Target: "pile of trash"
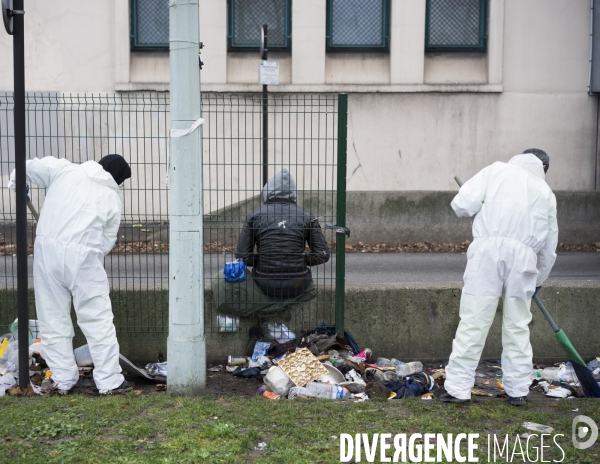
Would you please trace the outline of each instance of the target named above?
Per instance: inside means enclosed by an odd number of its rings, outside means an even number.
[[[52,377],[52,373],[42,355],[42,345],[36,320],[29,320],[29,386],[24,390],[19,386],[18,325],[17,320],[9,326],[10,333],[0,336],[0,397],[5,395],[18,396],[23,395],[27,396],[51,394],[56,393],[57,386]],[[157,382],[157,390],[166,390],[167,372],[166,362],[150,363],[143,369],[138,368],[120,353],[119,358],[122,371],[132,376],[145,378]],[[76,348],[73,352],[79,371],[79,380],[77,386],[96,390],[93,378],[93,363],[88,344]]]
[[[571,363],[559,363],[553,366],[548,367],[541,365],[536,365],[531,374],[532,383],[530,387],[530,391],[538,391],[549,397],[558,398],[579,398],[586,397]],[[600,383],[600,358],[595,358],[587,364],[588,369],[590,370],[595,380]]]
[[[262,380],[263,384],[257,389],[257,393],[268,399],[297,398],[353,399],[357,401],[365,401],[370,397],[397,399],[412,397],[431,399],[435,390],[444,385],[445,379],[444,363],[425,368],[420,361],[404,362],[394,358],[375,358],[369,348],[360,350],[351,334],[347,330],[342,338],[335,335],[335,326],[322,324],[298,337],[283,324],[271,323],[267,327],[255,326],[250,329],[250,341],[244,356],[229,356],[225,369],[237,377]],[[583,391],[570,363],[562,363],[552,366],[532,365],[530,390],[540,392],[549,397],[558,398],[585,397]],[[502,383],[503,372],[500,360],[479,362],[472,395],[486,397],[506,397]],[[588,367],[596,379],[600,382],[600,357],[589,362]],[[214,372],[221,371],[222,365],[208,369]]]
[[[356,401],[364,401],[374,396],[395,399],[425,395],[429,397],[443,379],[443,370],[423,371],[423,364],[418,361],[404,363],[396,359],[379,358],[375,360],[369,348],[360,350],[351,334],[346,330],[343,337],[336,336],[334,326],[321,324],[315,330],[305,333],[299,338],[283,324],[268,324],[266,337],[261,326],[256,326],[250,329],[251,340],[248,346],[247,356],[229,356],[226,370],[239,378],[261,379],[265,383],[256,391],[267,399],[274,400],[282,397],[301,398],[352,399]]]

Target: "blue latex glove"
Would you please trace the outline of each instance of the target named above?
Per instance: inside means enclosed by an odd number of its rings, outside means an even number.
[[[536,287],[536,289],[532,297],[535,297],[539,291],[542,287],[543,286],[540,286]]]

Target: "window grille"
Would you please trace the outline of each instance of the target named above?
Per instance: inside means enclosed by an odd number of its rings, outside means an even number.
[[[426,50],[472,50],[485,51],[487,35],[487,0],[427,0],[426,21]]]
[[[290,34],[291,12],[290,0],[230,0],[229,7],[229,49],[234,50],[256,50],[260,48],[261,32],[262,25],[267,24],[268,28],[268,49],[290,49]]]
[[[131,40],[133,49],[169,49],[169,0],[131,0]]]
[[[332,50],[389,50],[389,30],[390,4],[389,0],[328,0],[327,9],[327,49]]]

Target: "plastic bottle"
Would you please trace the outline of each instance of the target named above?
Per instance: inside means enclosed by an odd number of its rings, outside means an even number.
[[[377,361],[377,365],[382,368],[395,368],[395,366],[393,362],[389,359],[380,357]]]
[[[404,363],[396,367],[396,372],[398,376],[405,377],[417,373],[422,372],[423,366],[420,361],[413,361],[415,362]]]
[[[530,379],[533,380],[541,380],[543,377],[542,372],[544,372],[540,369],[533,369],[530,375]]]
[[[403,362],[395,358],[390,359],[390,361],[393,364],[394,368],[397,368],[398,366],[403,364]]]
[[[17,373],[19,364],[18,359],[18,342],[14,341],[14,342],[9,343],[6,347],[2,357],[0,359],[0,376],[10,372]]]
[[[547,367],[541,371],[541,377],[546,380],[550,382],[556,381],[559,382],[577,382],[577,378],[573,368],[570,365],[562,364],[558,367]]]
[[[310,397],[314,397],[315,396],[313,392],[304,387],[300,387],[296,386],[297,387],[292,387],[289,391],[288,395],[288,399],[292,399],[298,395]]]
[[[314,382],[309,382],[306,386],[306,388],[312,397],[313,396],[319,398],[332,399],[353,398],[353,395],[345,388],[334,385],[318,383]]]

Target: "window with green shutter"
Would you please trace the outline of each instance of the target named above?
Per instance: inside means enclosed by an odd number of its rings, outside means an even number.
[[[425,47],[427,51],[453,50],[458,51],[485,51],[487,44],[487,0],[427,0],[426,7],[426,34]]]
[[[390,0],[327,0],[327,49],[331,51],[338,50],[358,51],[373,50],[389,50],[389,34]]]
[[[154,49],[169,49],[169,0],[131,0],[131,46],[133,50]]]
[[[229,0],[229,23],[228,42],[230,50],[256,50],[260,49],[261,31],[262,24],[267,24],[268,30],[268,50],[283,50],[290,49],[291,13],[291,0]]]

